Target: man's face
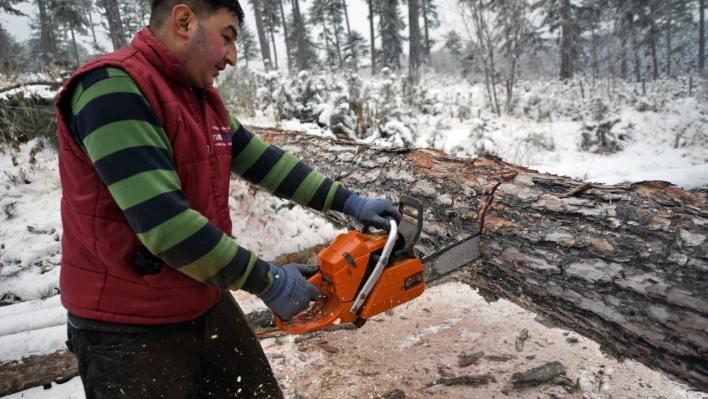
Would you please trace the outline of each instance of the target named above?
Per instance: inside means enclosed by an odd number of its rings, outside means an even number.
[[[237,53],[235,42],[239,26],[238,16],[225,8],[221,9],[207,18],[199,21],[195,31],[191,36],[187,44],[187,54],[184,68],[191,86],[197,88],[204,88],[212,86],[214,78],[224,69],[227,63],[232,66],[236,65]]]

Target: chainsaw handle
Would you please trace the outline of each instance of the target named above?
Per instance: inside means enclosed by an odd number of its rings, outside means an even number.
[[[390,222],[390,229],[388,237],[381,254],[376,265],[358,293],[349,311],[351,314],[356,314],[364,303],[364,302],[378,280],[388,262],[390,256],[393,250],[398,234],[398,227],[395,220],[391,219]]]
[[[406,240],[404,247],[399,251],[397,253],[409,254],[410,256],[414,256],[412,251],[413,247],[419,238],[421,234],[423,226],[423,207],[421,202],[416,198],[406,195],[401,195],[399,198],[399,211],[402,215],[406,215],[411,217],[417,219],[416,231],[410,240]],[[418,211],[414,214],[406,210],[404,206],[414,207]]]

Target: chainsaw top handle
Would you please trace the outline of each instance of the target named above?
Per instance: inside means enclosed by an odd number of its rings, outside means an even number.
[[[359,291],[350,310],[350,313],[356,314],[361,307],[378,280],[387,264],[394,247],[398,233],[398,230],[396,222],[393,218],[389,218],[390,228],[388,238],[378,261],[368,278]]]

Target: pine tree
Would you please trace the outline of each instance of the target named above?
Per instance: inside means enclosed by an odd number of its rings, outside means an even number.
[[[369,45],[363,35],[354,29],[351,33],[351,38],[348,42],[344,44],[343,49],[343,55],[346,60],[352,60],[353,63],[352,66],[356,72],[356,60],[363,59],[369,55]]]
[[[296,28],[288,31],[289,35],[286,39],[290,42],[290,49],[291,55],[296,61],[296,66],[298,70],[303,70],[308,69],[302,67],[303,65],[310,68],[318,67],[320,63],[317,52],[317,46],[305,31],[302,32],[302,38],[298,34],[296,18],[294,13],[290,13],[287,17],[287,25],[296,27]]]
[[[419,24],[419,9],[418,0],[408,0],[409,30],[409,75],[413,85],[418,85],[420,78],[420,53],[421,42]]]
[[[114,50],[116,50],[127,45],[127,40],[122,21],[120,7],[117,0],[100,0],[105,12],[104,16],[107,22],[109,33]]]
[[[380,65],[395,70],[400,68],[400,58],[403,53],[403,38],[401,31],[406,27],[401,13],[399,0],[378,0],[379,28],[379,34],[381,38],[381,51],[378,58]]]
[[[699,45],[698,54],[698,65],[699,73],[702,77],[704,74],[705,52],[705,13],[706,7],[705,0],[699,0],[699,36],[698,47]]]
[[[93,41],[92,44],[94,53],[101,54],[107,52],[98,42],[95,30],[95,26],[92,15],[96,5],[94,0],[78,0],[77,3],[78,7],[82,10],[89,22],[88,26],[91,31]]]
[[[435,40],[430,37],[430,30],[437,29],[440,25],[440,19],[436,4],[434,0],[421,0],[421,8],[424,27],[424,35],[422,39],[424,40],[422,47],[425,62],[430,62],[431,48],[435,44]]]
[[[320,24],[322,28],[320,35],[325,44],[327,62],[332,69],[337,64],[340,70],[344,67],[341,45],[344,41],[342,25],[343,21],[343,3],[339,0],[314,0],[310,9],[309,22],[313,25]]]
[[[76,34],[85,35],[89,32],[87,29],[89,22],[79,3],[67,0],[54,0],[51,7],[53,15],[57,25],[62,25],[67,27],[71,37],[71,47],[74,64],[77,69],[81,64],[81,60],[79,54],[79,46],[77,43],[76,38]]]
[[[547,26],[550,32],[555,32],[560,30],[560,79],[572,79],[574,74],[574,62],[580,53],[579,46],[583,32],[583,19],[578,16],[589,5],[574,3],[569,0],[543,0],[533,5],[533,9],[541,9],[544,15],[543,25]]]
[[[352,31],[350,27],[348,12],[347,6],[346,4],[346,0],[341,0],[345,18],[347,30],[347,40],[348,46],[344,46],[350,48],[355,48],[354,39]],[[358,58],[357,56],[358,52],[354,51],[356,52],[350,53],[350,58],[348,58],[348,63],[355,71],[358,70]],[[347,57],[344,58],[347,59]]]
[[[275,34],[279,32],[281,24],[280,17],[276,2],[281,0],[262,0],[261,5],[264,7],[261,11],[263,22],[267,37],[269,36],[271,41],[273,52],[273,58],[275,69],[279,69],[277,51],[275,40]]]
[[[298,70],[305,70],[313,66],[308,62],[312,59],[312,55],[315,50],[310,39],[306,29],[303,14],[300,9],[300,5],[299,0],[292,0],[292,14],[294,30],[294,37],[297,43],[297,47],[296,58]]]
[[[246,25],[242,25],[239,30],[237,41],[238,54],[245,59],[246,67],[248,67],[249,61],[254,59],[258,56],[258,52],[257,45],[253,31]]]
[[[53,29],[52,24],[51,17],[48,11],[48,0],[35,0],[38,7],[38,12],[40,28],[40,40],[42,59],[43,59],[45,68],[50,68],[56,56],[57,51],[56,46],[52,33]]]
[[[18,66],[18,60],[14,50],[17,45],[15,38],[5,30],[1,24],[0,27],[0,73],[8,77],[16,71]]]
[[[262,12],[263,7],[261,1],[263,0],[250,0],[254,12],[256,24],[256,28],[259,40],[261,54],[264,65],[267,70],[272,68],[272,62],[270,54],[268,41],[266,35],[266,30],[263,19]]]
[[[11,15],[22,16],[26,15],[14,7],[14,6],[18,4],[25,3],[27,0],[0,0],[0,11]]]
[[[445,35],[445,40],[444,47],[459,61],[462,57],[463,45],[462,40],[459,35],[455,30],[452,30]]]
[[[280,12],[281,21],[283,29],[285,41],[288,69],[289,72],[292,71],[292,58],[290,48],[290,42],[288,39],[288,25],[286,24],[286,20],[283,3],[284,0],[272,0],[276,2],[279,8]]]
[[[149,23],[151,7],[151,0],[125,0],[120,3],[120,7],[123,25],[126,37],[131,38],[141,29]]]
[[[376,74],[376,58],[375,39],[374,18],[376,11],[374,4],[374,0],[367,0],[369,14],[368,15],[370,32],[371,56],[371,74],[374,75]]]

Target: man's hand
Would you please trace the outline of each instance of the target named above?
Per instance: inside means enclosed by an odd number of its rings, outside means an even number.
[[[360,222],[367,225],[371,225],[377,228],[389,231],[390,223],[386,217],[392,217],[399,225],[403,216],[399,212],[388,199],[367,199],[359,197],[358,194],[352,194],[344,205],[343,212],[348,215],[356,219]]]
[[[273,283],[268,291],[260,297],[268,308],[272,310],[274,314],[284,321],[290,321],[293,317],[309,307],[310,302],[318,300],[321,294],[317,287],[308,282],[306,278],[315,274],[320,269],[316,266],[310,266],[299,264],[289,264],[282,267],[277,267],[271,264],[270,271],[274,278]]]

